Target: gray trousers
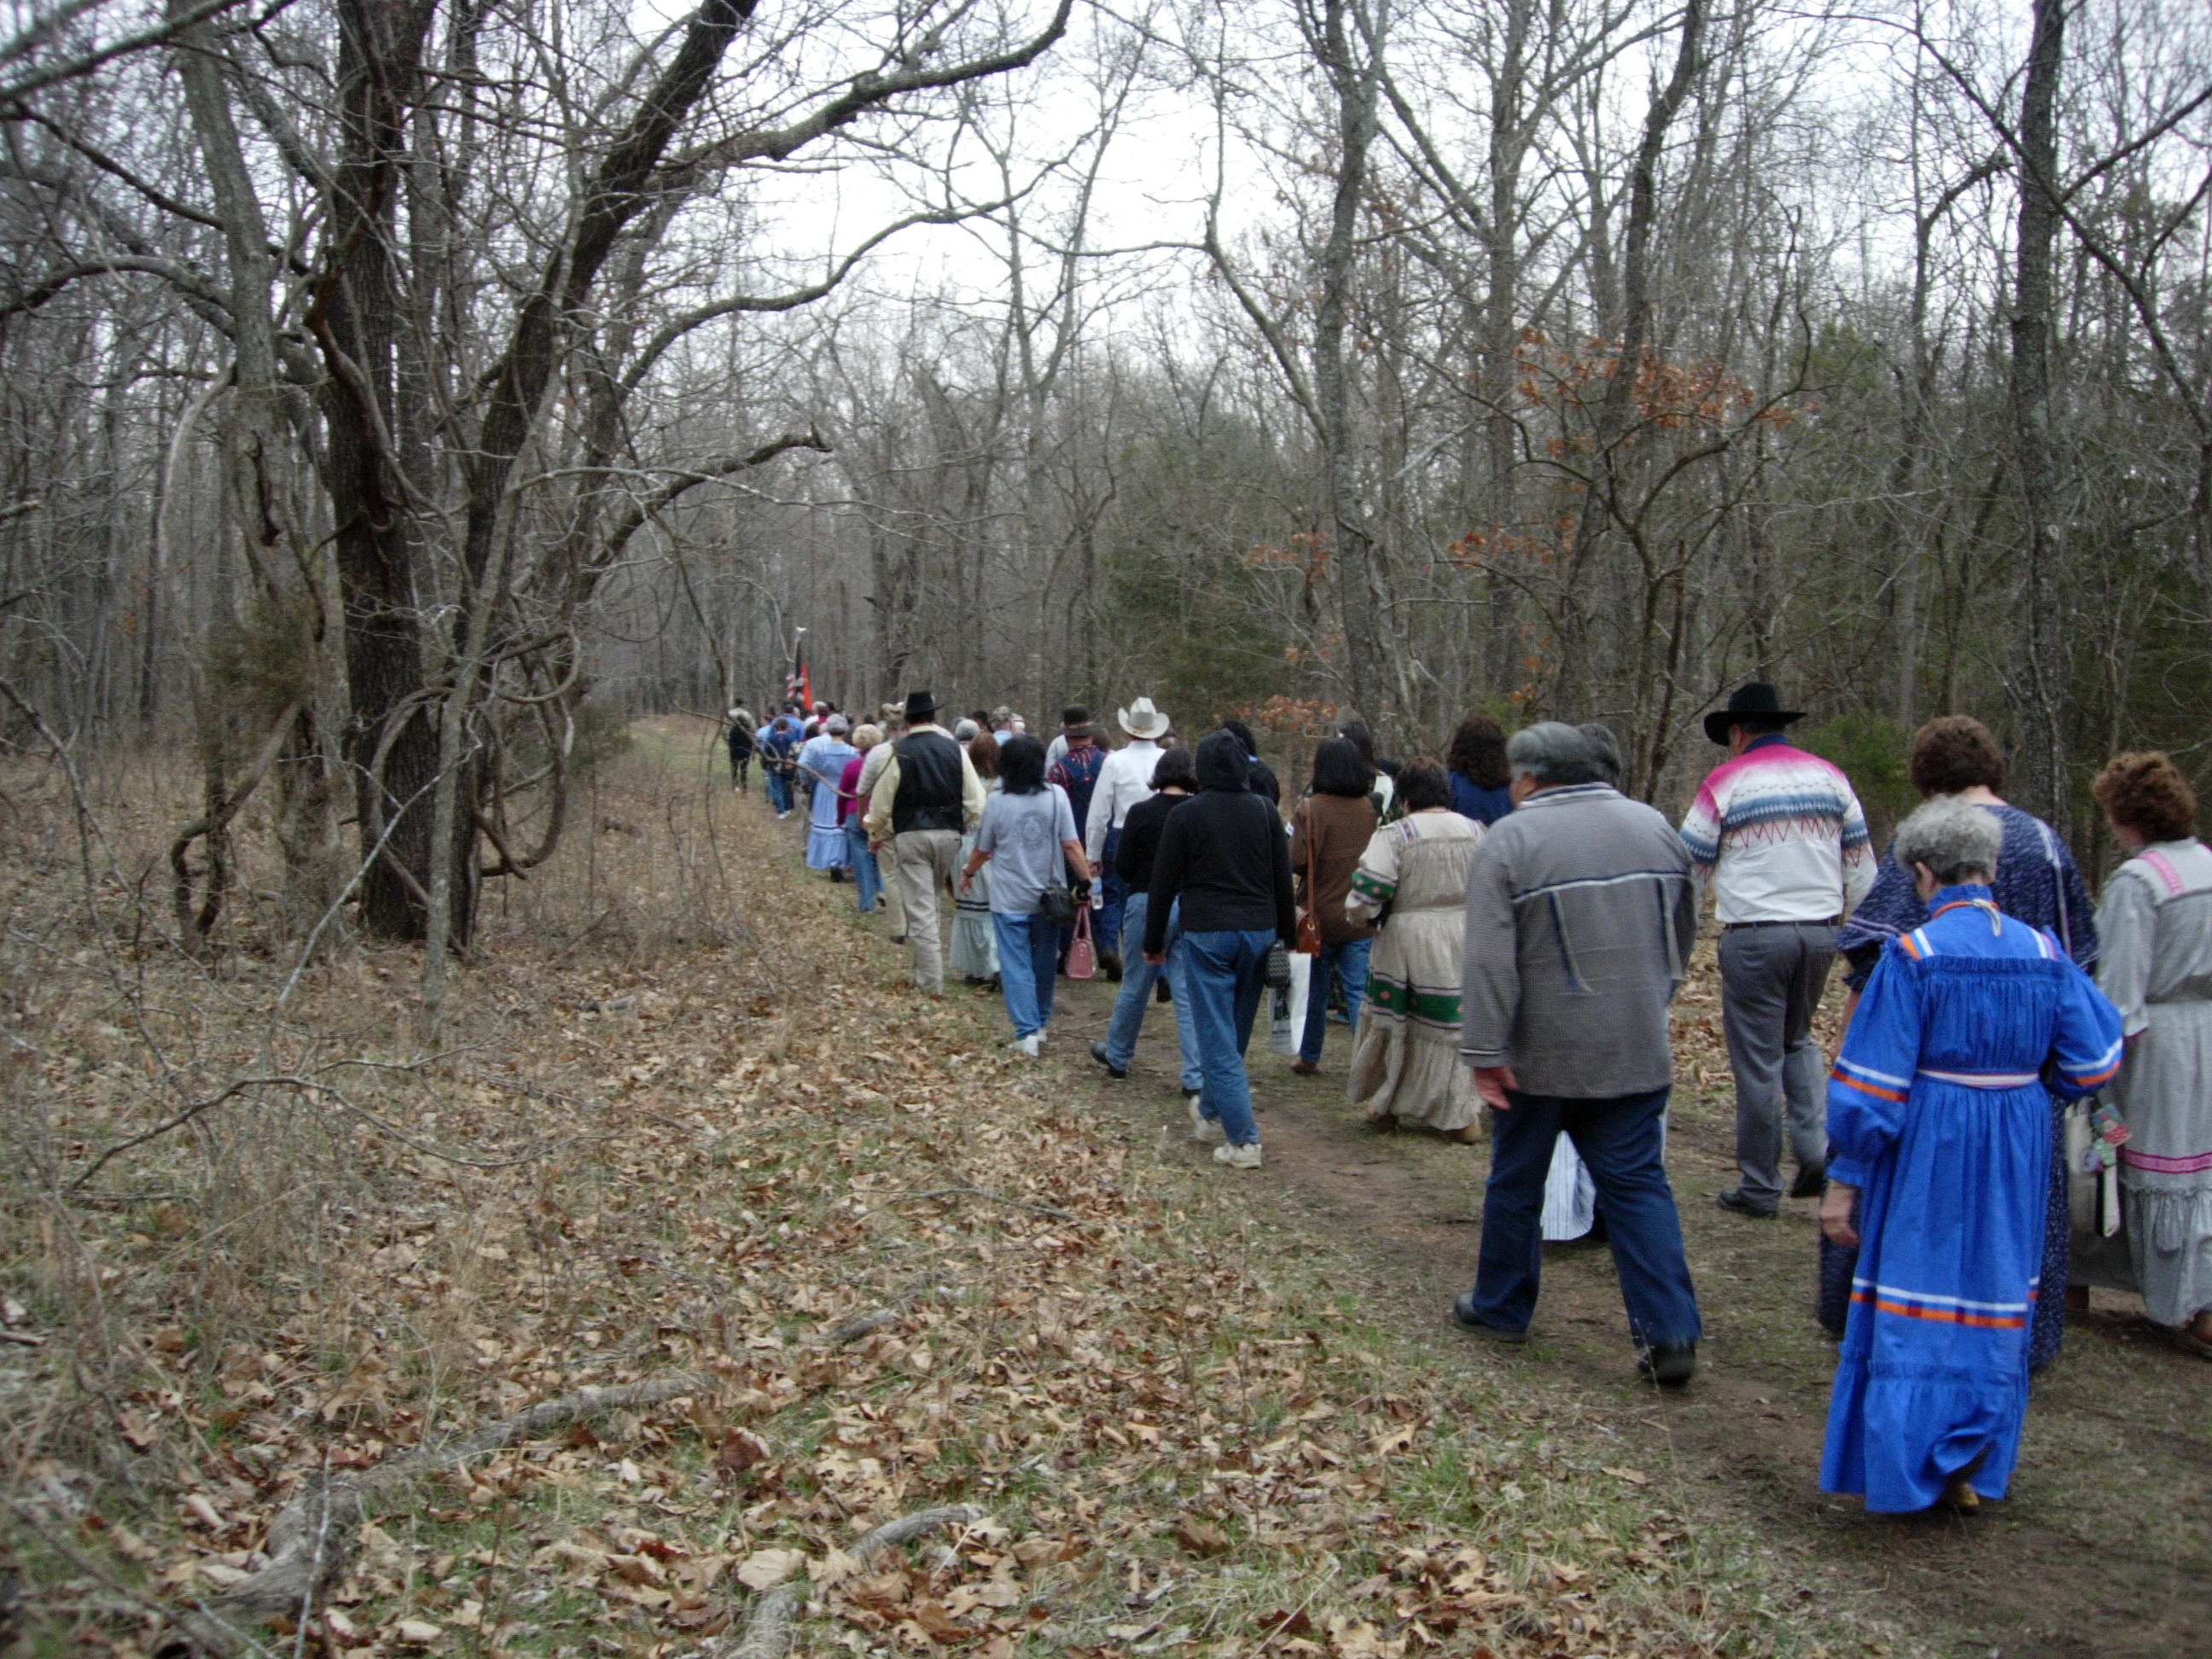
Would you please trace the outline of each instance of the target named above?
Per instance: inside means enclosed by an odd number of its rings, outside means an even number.
[[[958,861],[961,832],[951,830],[908,831],[893,836],[894,864],[904,912],[903,920],[913,958],[914,984],[933,995],[941,993],[943,979],[940,899]]]
[[[1817,1170],[1826,1165],[1825,1056],[1809,1032],[1835,955],[1833,925],[1823,922],[1738,927],[1723,931],[1717,951],[1723,988],[1723,1029],[1735,1085],[1737,1158],[1741,1195],[1762,1205],[1776,1204],[1784,1192],[1779,1165],[1785,1117],[1792,1153],[1800,1169]]]

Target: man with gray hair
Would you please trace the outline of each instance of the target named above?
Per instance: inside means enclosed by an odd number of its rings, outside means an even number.
[[[1492,1153],[1475,1287],[1453,1306],[1461,1327],[1502,1342],[1524,1341],[1539,1293],[1542,1192],[1557,1139],[1566,1133],[1588,1168],[1605,1216],[1642,1376],[1668,1387],[1690,1380],[1701,1328],[1673,1195],[1663,1168],[1662,1121],[1673,1077],[1668,1010],[1695,940],[1696,913],[1688,855],[1664,817],[1611,787],[1586,738],[1571,726],[1546,721],[1518,732],[1506,745],[1514,811],[1492,826],[1469,868],[1461,1052],[1492,1116]]]

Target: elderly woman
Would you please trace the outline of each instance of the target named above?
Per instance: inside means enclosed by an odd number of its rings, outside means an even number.
[[[1863,1494],[1869,1511],[1905,1512],[1943,1505],[1967,1511],[2007,1492],[2027,1400],[2029,1313],[2038,1297],[2051,1144],[2045,1082],[2063,1098],[2081,1097],[2108,1084],[2120,1064],[2120,1016],[2050,936],[2002,914],[1990,889],[2004,835],[1999,820],[1978,806],[1948,798],[1923,805],[1899,829],[1892,854],[1910,872],[1929,920],[1885,945],[1843,1044],[1828,1089],[1829,1187],[1820,1212],[1825,1234],[1860,1251],[1832,1401],[1820,1481],[1824,1491]]]
[[[2098,960],[2099,933],[2084,884],[2065,845],[2046,823],[2001,799],[2007,767],[2001,750],[1985,725],[1966,715],[1931,720],[1913,734],[1908,753],[1908,777],[1924,799],[1950,796],[1987,811],[2000,826],[2002,840],[1992,884],[1992,897],[2002,913],[2054,936],[2073,961],[2086,969]],[[1928,917],[1911,874],[1893,853],[1884,859],[1873,885],[1838,933],[1838,951],[1848,962],[1846,1025],[1886,942],[1921,925]],[[2054,1103],[2041,1295],[2037,1301],[2029,1346],[2030,1369],[2040,1370],[2057,1356],[2063,1343],[2066,1289],[2069,1284],[2070,1228],[2063,1152],[2063,1109]],[[1843,1330],[1853,1273],[1850,1253],[1824,1243],[1816,1316],[1835,1335]]]
[[[839,814],[847,844],[848,862],[854,873],[859,913],[872,914],[882,890],[880,870],[862,823],[862,799],[860,781],[866,765],[867,753],[883,740],[880,728],[872,724],[862,724],[853,734],[854,752],[836,781],[836,793]]]
[[[2178,768],[2162,753],[2122,755],[2097,778],[2094,793],[2128,860],[2106,884],[2097,921],[2105,951],[2098,969],[2100,986],[2118,1007],[2128,1045],[2126,1067],[2109,1088],[2109,1102],[2125,1121],[2130,1136],[2120,1150],[2122,1210],[2135,1274],[2150,1318],[2166,1328],[2174,1343],[2200,1358],[2212,1358],[2212,852],[2195,838],[2197,800]]]
[[[825,720],[820,734],[807,742],[799,754],[799,766],[811,781],[809,833],[805,860],[808,868],[828,871],[832,880],[841,880],[850,862],[838,786],[848,763],[860,754],[847,739],[848,723],[842,714],[832,714]]]
[[[1405,817],[1373,832],[1352,875],[1344,908],[1353,921],[1381,927],[1368,966],[1366,1004],[1358,1025],[1347,1094],[1376,1127],[1427,1127],[1462,1142],[1481,1139],[1480,1103],[1458,1055],[1467,876],[1484,834],[1482,826],[1453,808],[1453,791],[1443,767],[1423,757],[1407,763],[1395,781]]]

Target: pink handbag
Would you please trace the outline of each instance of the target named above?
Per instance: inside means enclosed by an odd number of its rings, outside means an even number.
[[[1076,914],[1073,937],[1067,953],[1066,973],[1071,980],[1088,980],[1094,976],[1096,967],[1091,927],[1091,906],[1085,903],[1079,906]]]

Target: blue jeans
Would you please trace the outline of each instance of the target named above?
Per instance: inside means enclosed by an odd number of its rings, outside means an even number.
[[[860,815],[857,811],[844,824],[849,864],[853,869],[857,892],[857,908],[862,915],[873,912],[883,885],[877,860],[870,848]]]
[[[1332,970],[1342,982],[1349,1024],[1356,1034],[1368,977],[1372,939],[1364,939],[1323,945],[1312,961],[1299,1056],[1307,1066],[1316,1065],[1322,1054],[1328,1014],[1328,994]]]
[[[1236,1145],[1256,1144],[1260,1139],[1252,1111],[1249,1082],[1243,1057],[1264,986],[1267,954],[1277,934],[1273,929],[1186,932],[1182,936],[1183,964],[1203,1077],[1202,1114],[1220,1121],[1227,1141]]]
[[[771,808],[780,815],[791,811],[792,804],[791,780],[771,763],[764,767],[764,783]]]
[[[1509,1330],[1526,1330],[1537,1302],[1541,1255],[1540,1213],[1547,1176],[1558,1135],[1567,1133],[1589,1171],[1602,1212],[1632,1334],[1638,1346],[1694,1342],[1702,1331],[1674,1202],[1662,1162],[1662,1120],[1669,1090],[1610,1098],[1579,1099],[1510,1092],[1511,1109],[1492,1113],[1492,1167],[1484,1200],[1483,1229],[1472,1311],[1485,1323]]]
[[[1165,965],[1157,967],[1143,960],[1142,943],[1149,902],[1148,892],[1127,893],[1121,936],[1115,942],[1124,952],[1124,975],[1115,1000],[1103,1048],[1115,1069],[1126,1069],[1131,1061],[1156,981],[1164,975],[1173,993],[1177,1039],[1181,1054],[1181,1086],[1187,1094],[1202,1091],[1203,1076],[1176,910],[1171,910],[1166,937]]]
[[[1002,997],[1018,1039],[1042,1031],[1048,1022],[1053,1009],[1060,925],[1042,911],[1029,915],[1011,915],[993,911],[992,920],[999,955]]]
[[[1114,866],[1121,831],[1112,828],[1104,837],[1100,862],[1102,903],[1093,918],[1097,938],[1104,949],[1122,957],[1125,975],[1141,956],[1140,951],[1124,950],[1124,936],[1129,930],[1127,916],[1131,890]]]

